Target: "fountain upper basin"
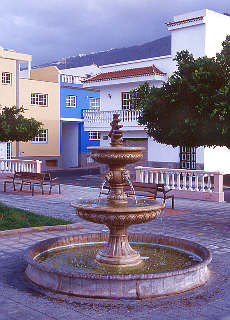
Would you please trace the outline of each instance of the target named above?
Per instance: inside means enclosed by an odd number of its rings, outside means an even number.
[[[116,165],[123,165],[127,164],[134,163],[142,159],[143,156],[142,151],[146,149],[143,147],[124,147],[120,146],[122,147],[88,147],[87,149],[91,151],[91,156],[96,162],[109,164]]]

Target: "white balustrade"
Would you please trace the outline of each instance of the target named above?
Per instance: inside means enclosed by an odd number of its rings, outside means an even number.
[[[156,184],[160,183],[164,183],[166,189],[172,189],[172,191],[176,196],[184,198],[188,198],[204,200],[217,201],[221,202],[224,201],[223,184],[223,175],[219,172],[208,172],[201,170],[172,169],[168,168],[159,168],[145,167],[139,166],[135,168],[136,170],[136,181],[139,182],[151,183],[155,182]]]
[[[84,125],[87,127],[93,124],[108,126],[113,119],[113,114],[115,113],[119,114],[119,117],[122,125],[138,125],[138,118],[140,114],[140,110],[121,110],[105,111],[101,111],[91,110],[85,109],[87,110],[83,110]]]
[[[23,172],[29,172],[40,173],[41,171],[41,166],[42,162],[39,160],[30,160],[14,159],[8,160],[0,159],[0,173],[6,173]]]

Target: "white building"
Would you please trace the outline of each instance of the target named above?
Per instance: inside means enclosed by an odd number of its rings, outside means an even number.
[[[148,81],[150,85],[158,87],[176,70],[176,64],[173,60],[177,52],[186,49],[192,53],[195,58],[206,55],[210,58],[222,49],[221,43],[225,40],[227,34],[230,34],[230,17],[216,12],[205,9],[198,11],[185,14],[174,17],[173,21],[166,23],[168,29],[171,33],[171,55],[156,57],[148,59],[113,64],[100,67],[100,73],[86,81],[84,87],[100,89],[101,107],[100,111],[95,112],[91,111],[86,111],[84,115],[84,122],[85,130],[93,130],[101,132],[101,145],[109,145],[108,137],[109,125],[112,119],[112,115],[115,111],[120,113],[122,121],[124,134],[124,144],[131,146],[146,146],[146,152],[143,164],[153,166],[174,168],[203,169],[209,171],[215,171],[219,170],[226,173],[230,173],[230,151],[226,147],[208,148],[201,147],[197,149],[193,148],[175,148],[157,143],[153,139],[148,137],[143,127],[139,126],[137,122],[138,112],[130,110],[129,97],[129,91]]]

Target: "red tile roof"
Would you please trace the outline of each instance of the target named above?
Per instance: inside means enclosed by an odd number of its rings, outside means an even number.
[[[196,17],[188,19],[178,21],[165,23],[168,27],[173,27],[173,26],[182,24],[192,22],[198,21],[203,19],[205,17],[203,16],[198,16],[200,17]]]
[[[97,74],[97,75],[85,80],[85,82],[100,81],[105,81],[122,78],[126,78],[143,76],[148,75],[163,75],[167,74],[161,71],[153,65],[152,66],[136,68],[128,69],[121,70],[104,73]]]

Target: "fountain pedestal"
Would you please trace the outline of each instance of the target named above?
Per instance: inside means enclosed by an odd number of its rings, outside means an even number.
[[[127,226],[113,226],[108,226],[110,231],[108,243],[104,250],[102,250],[97,254],[96,259],[97,262],[108,265],[121,267],[132,266],[136,265],[142,262],[142,260],[139,253],[133,249],[131,247],[128,241],[127,232]]]

